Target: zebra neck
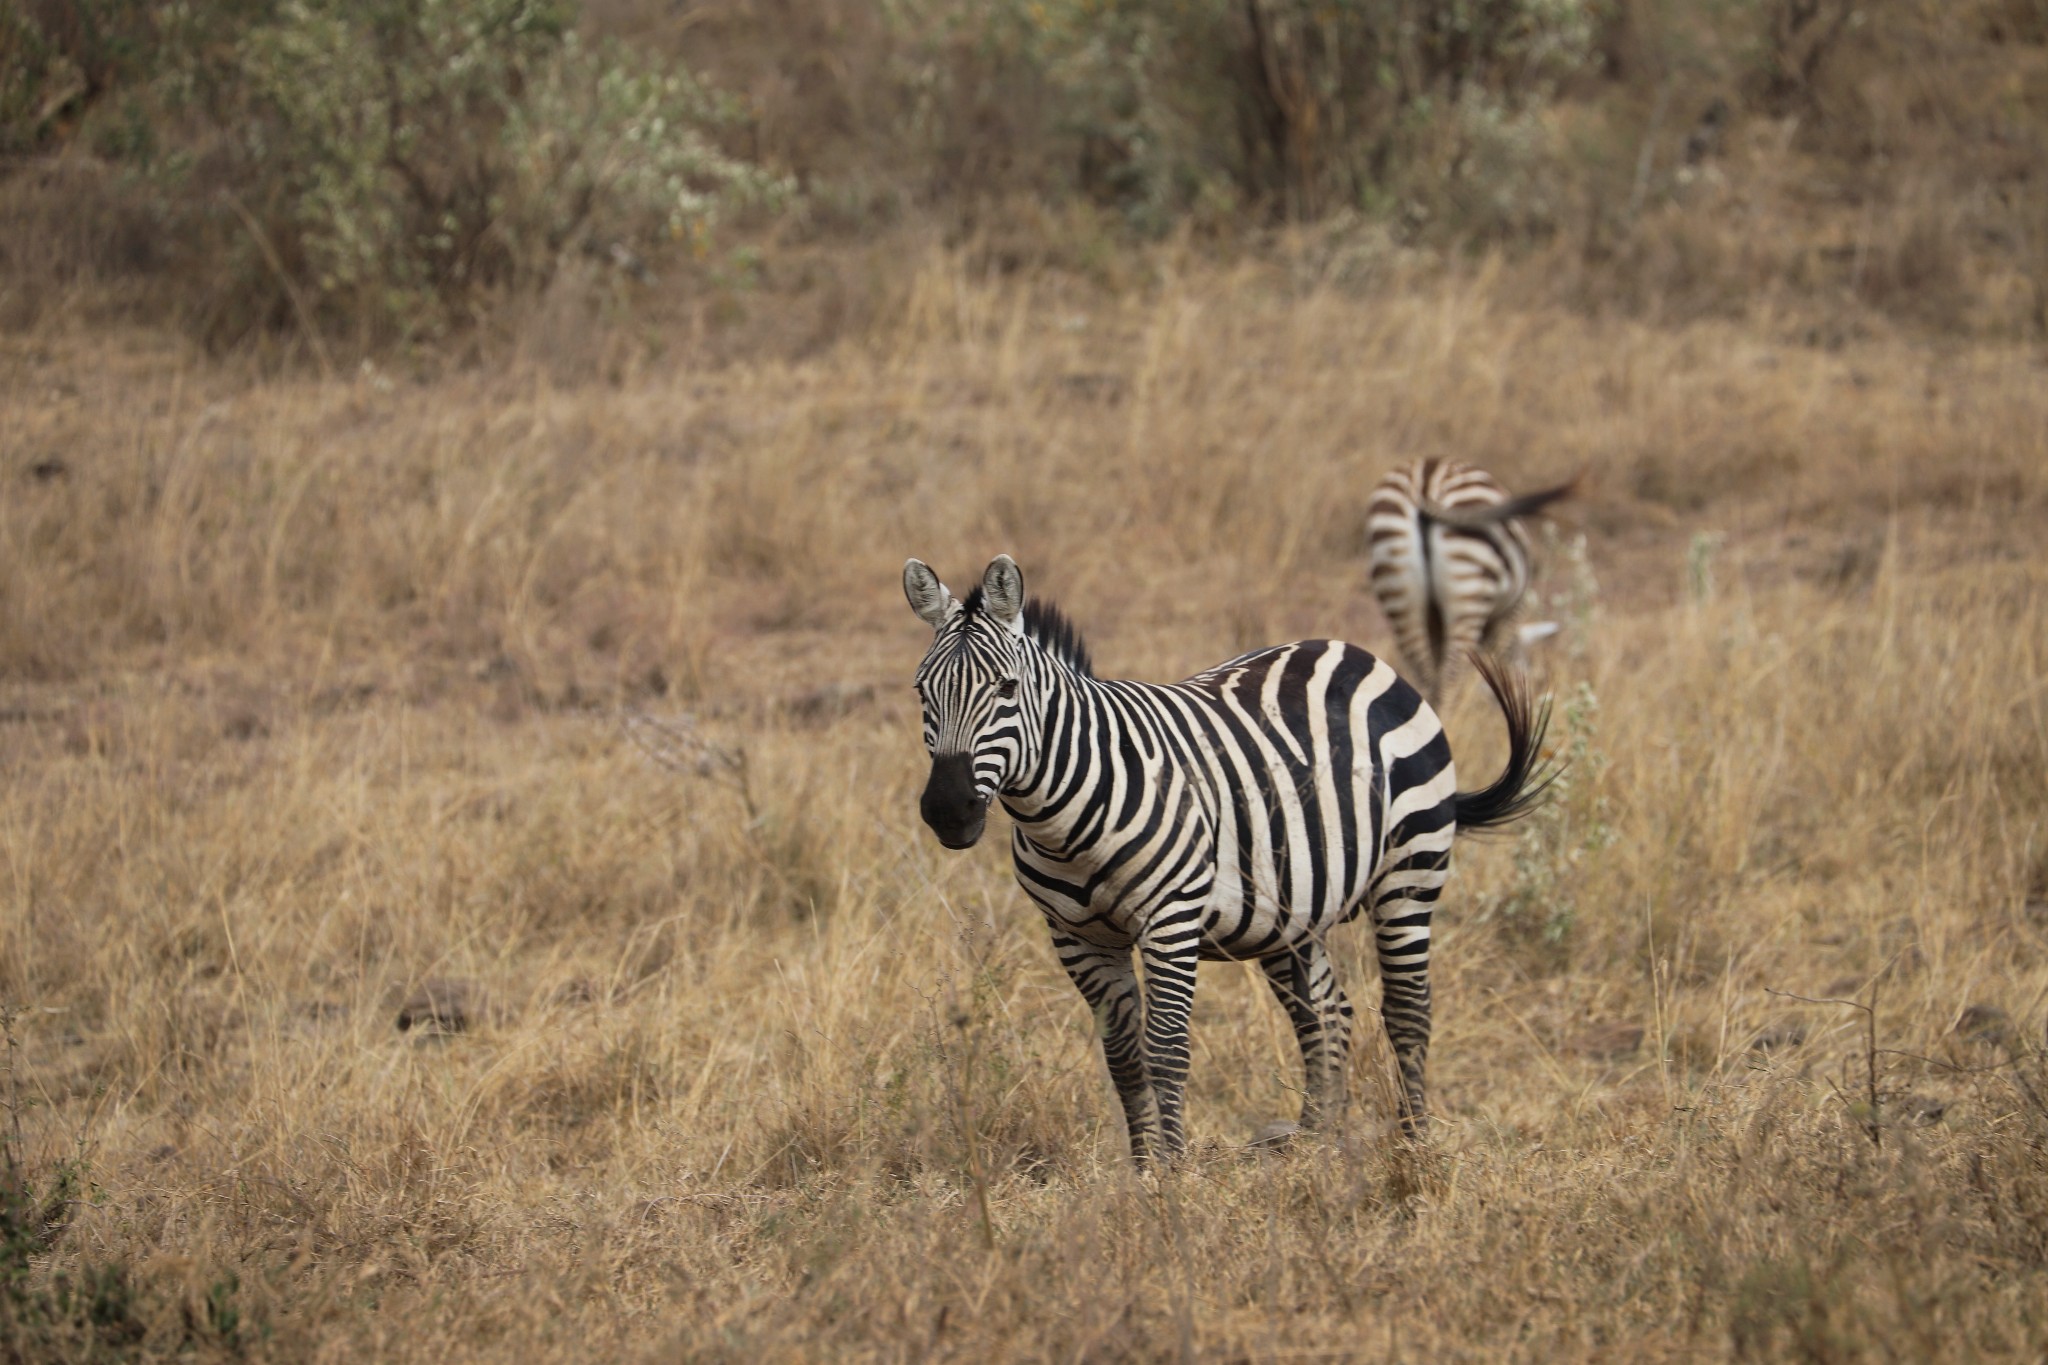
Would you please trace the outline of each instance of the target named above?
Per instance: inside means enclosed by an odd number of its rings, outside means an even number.
[[[1107,684],[1061,670],[1049,672],[1037,760],[1029,776],[1002,791],[1001,801],[1026,839],[1046,853],[1060,854],[1099,831],[1099,792],[1124,789],[1144,777],[1135,752],[1118,738],[1125,730]]]

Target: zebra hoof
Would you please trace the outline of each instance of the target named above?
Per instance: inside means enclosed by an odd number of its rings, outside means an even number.
[[[1277,1151],[1287,1149],[1302,1131],[1301,1124],[1286,1120],[1276,1120],[1265,1125],[1246,1146],[1251,1151]]]

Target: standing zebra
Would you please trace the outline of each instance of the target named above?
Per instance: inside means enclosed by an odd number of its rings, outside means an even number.
[[[1439,702],[1454,665],[1477,648],[1496,653],[1507,639],[1529,583],[1530,545],[1520,519],[1573,492],[1576,481],[1513,499],[1487,472],[1462,462],[1429,458],[1387,473],[1370,498],[1367,521],[1371,584],[1394,631],[1397,646],[1417,687],[1433,702]]]
[[[1314,639],[1253,652],[1172,685],[1096,679],[1078,632],[1052,604],[1025,600],[1021,571],[1006,554],[989,563],[980,585],[959,602],[922,561],[906,563],[903,586],[912,608],[936,633],[915,678],[932,765],[920,812],[945,847],[965,850],[981,837],[990,800],[999,798],[1012,820],[1015,877],[1047,918],[1061,963],[1093,1010],[1138,1161],[1181,1153],[1190,1008],[1199,958],[1257,960],[1294,1026],[1306,1070],[1304,1126],[1332,1117],[1343,1103],[1352,1008],[1339,986],[1324,938],[1333,926],[1370,910],[1383,983],[1383,1018],[1401,1075],[1400,1119],[1410,1132],[1426,1124],[1424,1069],[1430,1030],[1429,927],[1458,829],[1497,827],[1532,809],[1543,789],[1534,772],[1547,718],[1489,662],[1480,665],[1506,716],[1511,752],[1501,777],[1478,792],[1458,792],[1448,742],[1433,709],[1385,663],[1349,643]],[[1134,946],[1145,967],[1142,989],[1131,958]]]

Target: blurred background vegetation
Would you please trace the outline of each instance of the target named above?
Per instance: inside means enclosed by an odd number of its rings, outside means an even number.
[[[8,0],[0,9],[0,324],[21,327],[56,309],[175,322],[218,348],[277,339],[321,362],[380,352],[462,354],[574,314],[651,328],[678,308],[746,344],[808,347],[835,339],[887,303],[882,255],[847,258],[844,246],[938,239],[995,271],[1055,269],[1123,288],[1145,280],[1155,241],[1220,252],[1285,250],[1327,284],[1491,253],[1543,301],[1659,319],[1743,314],[1824,345],[1880,328],[2031,340],[2048,329],[2048,0],[725,0],[216,0]],[[743,326],[765,298],[807,294],[814,305],[794,333]]]

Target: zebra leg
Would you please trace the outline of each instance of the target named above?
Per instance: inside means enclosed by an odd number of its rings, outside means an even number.
[[[1450,696],[1448,685],[1459,673],[1469,667],[1472,655],[1484,648],[1488,625],[1483,602],[1477,611],[1468,608],[1452,611],[1446,624],[1437,683],[1438,692],[1430,698],[1434,705]]]
[[[1526,613],[1524,599],[1518,599],[1489,619],[1478,643],[1479,650],[1518,669],[1527,668],[1529,661],[1529,649],[1523,633],[1522,621]]]
[[[1313,1129],[1340,1118],[1346,1105],[1349,1043],[1353,1009],[1338,983],[1333,961],[1322,941],[1312,940],[1260,961],[1260,967],[1292,1023],[1304,1061],[1305,1093],[1300,1122],[1303,1129]]]
[[[1147,1071],[1143,1050],[1142,1010],[1136,974],[1129,952],[1096,946],[1053,928],[1053,944],[1061,964],[1094,1013],[1106,1062],[1125,1115],[1132,1157],[1142,1166],[1152,1157],[1159,1134],[1159,1107]]]
[[[1421,880],[1379,889],[1373,907],[1376,947],[1383,989],[1382,1017],[1399,1072],[1401,1087],[1399,1119],[1404,1132],[1414,1137],[1427,1129],[1425,1069],[1431,1030],[1431,999],[1428,975],[1431,913],[1447,871],[1448,855],[1442,855],[1443,866]]]
[[[1186,1147],[1182,1105],[1189,1066],[1189,1021],[1199,958],[1199,919],[1197,909],[1191,908],[1155,919],[1139,938],[1139,952],[1144,964],[1144,1022],[1146,1065],[1158,1107],[1161,1152],[1168,1161],[1180,1156]]]

